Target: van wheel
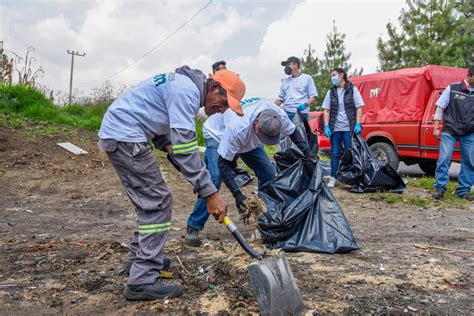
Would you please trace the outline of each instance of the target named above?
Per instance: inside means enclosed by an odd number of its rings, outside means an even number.
[[[399,164],[399,158],[398,154],[396,150],[391,144],[383,142],[378,142],[371,145],[370,144],[370,149],[371,149],[376,159],[384,161],[388,163],[394,170],[398,170]]]
[[[429,176],[434,177],[436,169],[436,160],[424,160],[426,161],[421,161],[418,163],[420,168],[423,172]]]

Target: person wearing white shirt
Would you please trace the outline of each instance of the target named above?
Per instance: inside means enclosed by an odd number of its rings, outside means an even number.
[[[442,141],[440,143],[439,158],[436,165],[434,190],[432,197],[438,200],[443,198],[449,178],[449,170],[453,150],[457,141],[460,143],[461,157],[461,167],[458,179],[459,184],[456,190],[457,197],[466,199],[470,201],[474,201],[474,197],[470,194],[474,179],[474,66],[470,66],[466,77],[463,81],[449,85],[443,92],[436,104],[437,106],[434,116],[434,136]],[[439,126],[442,119],[445,123],[441,133]]]
[[[243,160],[246,165],[254,171],[257,178],[259,188],[272,179],[276,173],[274,166],[265,152],[263,144],[270,145],[275,145],[286,136],[290,136],[291,140],[295,143],[305,156],[311,159],[315,158],[309,149],[308,144],[284,111],[269,100],[256,97],[242,101],[241,104],[245,115],[241,117],[229,112],[230,120],[225,122],[225,129],[218,148],[219,159],[218,163],[220,175],[227,187],[233,195],[235,199],[237,208],[240,213],[244,212],[246,208],[245,197],[237,185],[235,178],[236,174],[234,160],[237,156]],[[223,116],[227,116],[227,111]]]
[[[328,187],[333,188],[336,184],[336,175],[340,159],[343,152],[351,148],[352,133],[359,134],[362,130],[362,110],[364,102],[358,89],[348,80],[346,71],[341,68],[334,68],[331,73],[331,79],[332,87],[327,93],[322,105],[324,112],[324,132],[326,137],[330,138],[331,146],[331,177],[328,183]],[[340,147],[343,146],[343,151]]]

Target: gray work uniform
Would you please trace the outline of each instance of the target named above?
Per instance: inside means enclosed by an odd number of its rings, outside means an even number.
[[[159,272],[163,265],[163,257],[162,250],[167,239],[171,226],[172,196],[161,174],[156,158],[148,141],[154,137],[162,151],[167,144],[172,144],[175,159],[185,177],[190,181],[200,198],[206,198],[217,191],[198,153],[194,119],[205,97],[205,77],[200,71],[184,66],[173,72],[159,75],[144,81],[127,91],[110,106],[103,119],[99,133],[99,147],[106,152],[123,185],[126,192],[136,209],[138,227],[131,244],[128,259],[133,261],[128,281],[129,286],[152,283],[159,277]]]

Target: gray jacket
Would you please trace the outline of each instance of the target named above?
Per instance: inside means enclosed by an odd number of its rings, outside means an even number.
[[[194,186],[194,191],[199,193],[199,198],[205,198],[218,191],[211,180],[207,170],[199,155],[197,144],[197,137],[195,132],[189,130],[177,128],[170,128],[170,135],[161,135],[154,138],[155,147],[165,152],[166,145],[173,144],[173,158],[179,166],[182,173],[186,178]],[[204,106],[204,101],[206,94],[206,76],[199,70],[190,68],[186,65],[176,69],[176,73],[180,73],[189,77],[197,87],[200,93],[200,106]],[[186,148],[193,149],[186,152]]]

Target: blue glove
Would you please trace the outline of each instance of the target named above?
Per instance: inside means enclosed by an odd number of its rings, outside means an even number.
[[[324,129],[324,133],[326,137],[330,138],[331,134],[330,126],[329,125],[325,125]]]
[[[360,134],[362,130],[362,125],[360,123],[356,123],[355,127],[354,128],[354,133],[356,134]]]
[[[306,104],[308,103],[304,103],[300,105],[297,107],[298,112],[299,111],[301,111],[305,110],[308,105]]]

